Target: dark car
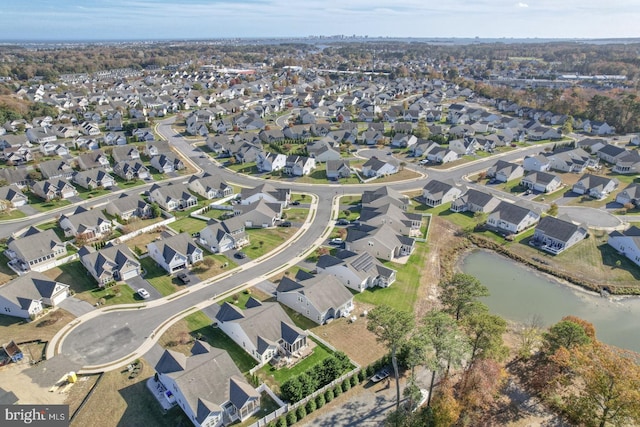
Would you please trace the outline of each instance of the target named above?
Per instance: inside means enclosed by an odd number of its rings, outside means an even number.
[[[191,280],[188,274],[184,272],[182,272],[177,275],[177,276],[180,281],[185,284],[186,284],[190,283],[190,279]]]
[[[243,259],[247,258],[247,257],[246,253],[242,252],[236,252],[234,255],[235,258],[239,259]]]
[[[291,227],[292,225],[293,224],[289,221],[284,221],[279,224],[280,227]]]
[[[296,206],[299,205],[300,205],[300,201],[296,200],[292,202],[291,203],[291,204]]]
[[[336,224],[339,225],[348,225],[351,223],[346,219],[342,218],[338,220]]]

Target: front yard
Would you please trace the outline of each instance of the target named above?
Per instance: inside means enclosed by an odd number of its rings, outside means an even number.
[[[145,273],[143,277],[157,290],[164,296],[170,295],[180,289],[178,282],[178,279],[171,277],[166,271],[156,264],[156,262],[150,257],[140,258],[141,265]]]
[[[278,228],[258,229],[247,229],[246,231],[250,239],[250,244],[242,249],[250,258],[255,259],[271,251],[293,236],[297,228],[293,227],[276,227]]]

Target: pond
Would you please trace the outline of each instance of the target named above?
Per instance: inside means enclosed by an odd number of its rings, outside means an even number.
[[[470,253],[463,258],[461,268],[464,273],[477,277],[489,289],[491,296],[482,299],[492,312],[512,321],[524,323],[528,321],[534,316],[538,316],[547,327],[555,323],[565,316],[573,315],[584,319],[594,324],[598,339],[606,343],[638,352],[640,352],[640,298],[635,297],[607,299],[562,283],[508,258],[490,251],[478,250]]]

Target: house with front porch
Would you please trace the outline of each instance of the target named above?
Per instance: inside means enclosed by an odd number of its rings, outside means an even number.
[[[158,382],[164,387],[165,391],[163,395],[169,404],[178,404],[195,427],[221,427],[244,421],[260,410],[260,394],[247,382],[233,360],[225,350],[211,347],[205,342],[196,340],[189,356],[173,350],[165,350],[155,367]]]
[[[162,173],[170,173],[181,170],[185,169],[185,166],[181,159],[172,153],[168,153],[162,154],[152,157],[150,161],[151,166],[159,172]]]
[[[343,285],[358,292],[362,292],[366,289],[376,287],[387,287],[392,285],[396,279],[396,270],[386,267],[370,254],[366,252],[358,253],[346,250],[340,250],[334,255],[326,254],[319,257],[316,265],[316,269],[319,274],[328,274],[333,276],[339,280]]]
[[[353,309],[353,295],[338,279],[331,275],[323,274],[313,275],[299,271],[294,280],[284,275],[276,289],[276,300],[316,323],[321,325],[332,319],[349,316]]]
[[[52,229],[41,231],[33,227],[29,227],[24,233],[13,236],[8,240],[7,250],[5,254],[8,258],[16,262],[18,267],[23,270],[27,270],[44,271],[52,267],[52,263],[57,259],[67,255],[67,251],[66,244],[61,241]]]
[[[307,348],[307,334],[295,325],[280,305],[274,302],[261,302],[251,296],[242,310],[226,301],[215,316],[217,327],[236,343],[261,365],[268,363],[275,357],[299,357]]]
[[[202,261],[204,255],[202,249],[199,248],[188,233],[181,233],[176,235],[160,239],[152,242],[147,245],[148,253],[156,263],[170,274],[173,274],[179,271],[187,268],[198,262]]]
[[[83,246],[78,253],[81,262],[86,269],[97,282],[100,288],[111,282],[124,281],[131,279],[140,275],[142,271],[141,264],[125,244],[115,245],[110,244],[98,250],[90,246]]]
[[[108,214],[119,218],[118,221],[128,221],[135,218],[142,219],[150,218],[153,214],[151,206],[138,196],[122,194],[121,196],[106,205],[105,210]]]
[[[286,164],[287,160],[287,156],[285,154],[277,153],[259,152],[256,158],[256,166],[260,172],[271,172],[280,170],[284,168]]]
[[[393,174],[397,173],[399,169],[395,162],[389,162],[383,161],[375,157],[372,157],[363,164],[361,169],[363,177],[371,178],[375,178]]]
[[[113,168],[113,173],[123,179],[129,181],[133,180],[138,179],[146,180],[150,178],[150,174],[148,168],[139,160],[129,160],[131,161],[124,160],[116,163]]]
[[[557,176],[553,174],[544,172],[531,171],[524,176],[521,181],[520,184],[524,187],[531,190],[543,193],[549,193],[554,191],[561,187],[562,183],[561,179]]]
[[[88,210],[82,206],[78,206],[72,214],[62,214],[59,219],[58,223],[63,230],[66,237],[72,237],[78,240],[82,239],[87,241],[104,238],[112,233],[114,227],[112,221],[107,218],[100,209],[92,209]]]
[[[454,212],[468,212],[476,213],[474,212],[488,213],[495,209],[500,202],[500,200],[491,194],[476,189],[470,188],[461,196],[451,202],[450,210]]]
[[[486,175],[488,177],[494,179],[499,182],[507,182],[512,180],[517,179],[522,177],[524,173],[524,168],[520,165],[502,160],[498,160],[494,165],[487,170]]]
[[[600,200],[605,198],[618,187],[619,182],[617,179],[599,175],[585,174],[572,186],[572,191],[580,195],[588,195],[593,198]]]
[[[208,200],[231,196],[233,193],[233,187],[221,179],[207,172],[205,172],[199,175],[192,175],[187,182],[188,189]]]
[[[69,285],[53,280],[43,274],[36,271],[31,271],[16,278],[0,287],[0,314],[27,319],[33,319],[42,313],[45,306],[50,307],[56,307],[70,295]]]
[[[560,253],[581,241],[588,235],[588,229],[583,226],[575,224],[568,219],[558,218],[550,216],[544,216],[536,226],[534,234],[530,242],[545,251],[556,255]]]
[[[43,181],[39,181],[32,185],[31,190],[32,193],[46,201],[50,201],[56,199],[62,199],[64,200],[72,198],[79,194],[73,185],[64,179],[58,178],[56,179],[50,179]]]
[[[432,179],[423,188],[423,200],[426,205],[430,207],[436,207],[454,200],[463,194],[463,190],[457,187],[450,183],[444,182],[438,180]]]
[[[91,190],[101,187],[101,188],[108,189],[116,185],[114,178],[103,168],[97,168],[93,169],[75,172],[72,178],[73,182],[86,189]]]
[[[214,253],[223,253],[249,244],[249,237],[245,230],[245,225],[240,216],[227,219],[218,223],[209,224],[199,232],[199,243]]]
[[[346,178],[350,177],[352,173],[349,160],[340,159],[342,160],[328,160],[326,164],[326,173],[327,179],[332,180],[336,180],[342,178]]]
[[[152,203],[157,203],[164,211],[171,212],[177,210],[186,209],[197,206],[197,197],[190,193],[186,184],[180,183],[169,183],[164,185],[154,184],[149,191],[149,198]]]
[[[501,201],[498,205],[489,215],[487,219],[486,224],[496,229],[500,232],[508,234],[517,234],[537,223],[540,218],[540,214],[532,209],[521,206],[504,201]]]

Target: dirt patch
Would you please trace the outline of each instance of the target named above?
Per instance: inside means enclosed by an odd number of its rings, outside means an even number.
[[[161,426],[192,425],[178,406],[174,407],[165,414],[159,404],[146,386],[146,380],[154,375],[154,370],[143,360],[141,373],[133,379],[129,379],[129,372],[114,371],[106,373],[85,406],[79,412],[71,425],[76,426],[155,426]]]
[[[13,363],[0,368],[0,383],[3,389],[13,392],[18,399],[18,404],[64,404],[68,394],[60,389],[54,392],[49,392],[50,386],[42,386],[35,383],[25,372],[30,366],[28,358],[24,358],[22,362],[15,364]]]
[[[72,314],[62,309],[57,309],[34,321],[27,321],[16,317],[0,315],[0,345],[13,340],[18,343],[35,340],[48,341],[63,327],[75,318]],[[50,323],[50,319],[57,317],[56,322]]]
[[[344,352],[353,360],[361,366],[367,366],[382,357],[386,352],[386,348],[381,344],[376,341],[375,335],[367,330],[366,325],[366,318],[361,315],[366,310],[370,311],[373,307],[372,305],[357,303],[352,315],[356,317],[356,321],[352,322],[345,318],[337,319],[328,324],[313,329],[314,333],[331,344],[337,349]]]
[[[152,242],[156,240],[161,234],[161,230],[156,231],[144,233],[131,239],[126,241],[125,243],[131,250],[135,252],[136,247],[140,250],[140,254],[148,253],[146,248],[147,244]]]

